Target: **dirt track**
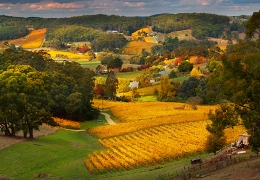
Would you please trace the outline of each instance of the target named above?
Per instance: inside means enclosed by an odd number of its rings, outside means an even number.
[[[4,134],[0,132],[0,149],[2,149],[16,143],[26,140],[26,139],[23,138],[23,136],[22,132],[17,132],[19,133],[15,136],[17,137],[8,137],[4,136]],[[54,127],[53,127],[43,124],[44,125],[40,126],[40,131],[34,130],[34,138],[40,137],[41,136],[45,136],[49,134],[51,134],[58,130],[60,128]]]

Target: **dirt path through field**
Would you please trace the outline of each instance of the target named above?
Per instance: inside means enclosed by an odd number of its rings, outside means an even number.
[[[105,113],[102,112],[101,114],[105,116],[105,118],[109,125],[113,125],[116,124],[111,118],[109,114]]]

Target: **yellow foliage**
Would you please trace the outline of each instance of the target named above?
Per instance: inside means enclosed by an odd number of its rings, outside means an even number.
[[[200,69],[199,71],[198,68],[194,67],[190,73],[190,76],[195,76],[196,77],[200,75],[201,73]]]
[[[221,50],[225,51],[226,50],[226,46],[224,45],[220,46],[219,46]]]
[[[155,39],[153,37],[149,36],[144,38],[145,40],[145,42],[156,43]]]

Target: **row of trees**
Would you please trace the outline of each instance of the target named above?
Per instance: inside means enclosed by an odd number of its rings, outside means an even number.
[[[27,27],[23,26],[16,27],[14,26],[9,26],[5,27],[1,27],[0,30],[0,40],[5,40],[14,39],[18,38],[23,37],[29,34],[29,31]]]
[[[7,135],[15,135],[19,130],[23,130],[25,138],[29,132],[30,137],[33,137],[33,130],[38,128],[43,122],[54,126],[53,116],[56,117],[65,118],[77,121],[82,121],[97,118],[98,110],[92,107],[93,92],[94,84],[94,72],[83,68],[78,63],[65,61],[61,63],[54,62],[47,53],[43,51],[35,52],[8,49],[1,54],[0,55],[0,93],[2,94],[0,100],[0,130]]]

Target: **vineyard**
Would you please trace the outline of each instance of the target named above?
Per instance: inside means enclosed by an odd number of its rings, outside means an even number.
[[[124,49],[124,54],[137,54],[141,52],[143,50],[141,49],[145,49],[148,52],[150,52],[152,47],[158,44],[150,42],[135,41],[131,41],[129,44],[129,46]]]
[[[87,131],[99,138],[100,144],[108,150],[98,152],[96,151],[88,155],[84,162],[90,173],[101,173],[125,170],[129,170],[135,168],[161,164],[175,160],[184,156],[193,154],[204,151],[208,133],[205,126],[211,122],[207,118],[207,114],[210,109],[214,110],[217,106],[199,106],[196,111],[188,107],[188,105],[177,103],[164,103],[160,102],[138,103],[128,103],[105,101],[105,107],[110,109],[115,117],[122,122],[115,125],[107,126],[101,126],[87,130]],[[244,133],[245,129],[241,126],[233,128],[227,129],[225,133],[228,143],[235,141],[239,134]],[[98,105],[99,101],[95,100],[93,105]],[[174,107],[185,107],[181,110]]]
[[[48,54],[50,54],[53,59],[77,59],[75,60],[83,59],[87,59],[87,56],[83,54],[76,53],[67,51],[51,50],[50,51],[49,49]]]

